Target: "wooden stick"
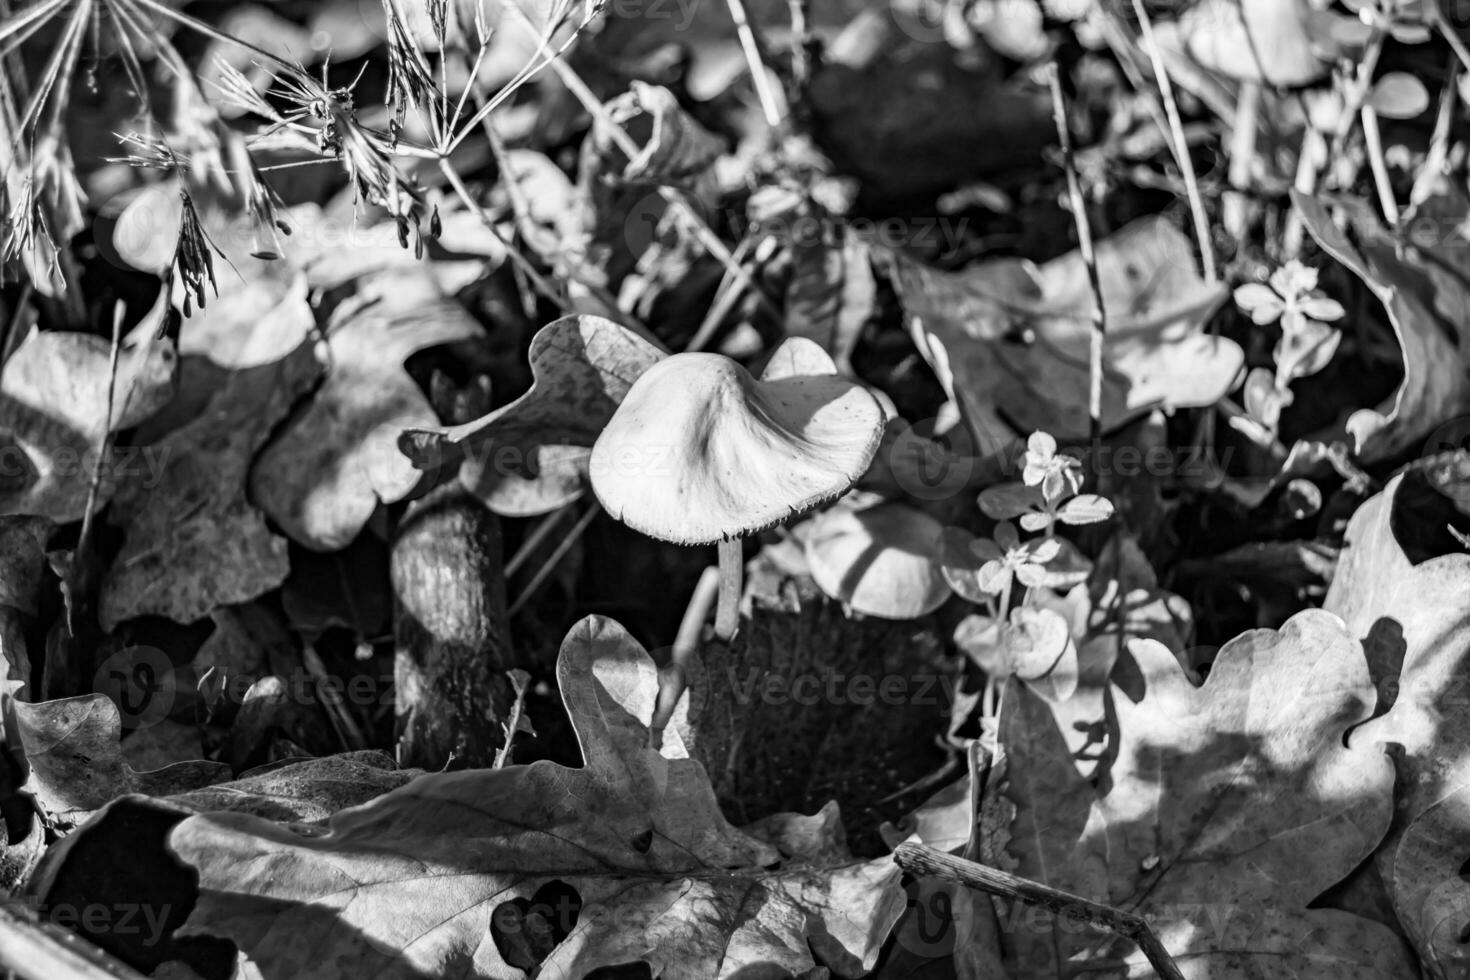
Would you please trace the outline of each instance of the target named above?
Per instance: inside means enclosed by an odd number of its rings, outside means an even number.
[[[1067,118],[1065,96],[1062,90],[1058,63],[1054,59],[1047,67],[1056,128],[1061,149],[1071,209],[1076,227],[1081,255],[1086,267],[1094,300],[1089,365],[1089,425],[1094,464],[1101,459],[1101,414],[1104,342],[1106,335],[1106,313],[1087,212],[1075,163]]]
[[[1162,980],[1185,980],[1184,976],[1146,921],[1140,916],[1066,892],[919,844],[905,841],[895,849],[894,859],[905,871],[953,882],[1052,911],[1056,914],[1082,920],[1125,937],[1137,944],[1147,960]]]
[[[503,724],[512,714],[514,695],[506,671],[516,665],[508,624],[499,519],[455,480],[413,503],[400,522],[391,544],[390,573],[394,596],[396,730],[399,764],[437,770],[453,760],[457,767],[482,768],[492,766],[504,737]]]

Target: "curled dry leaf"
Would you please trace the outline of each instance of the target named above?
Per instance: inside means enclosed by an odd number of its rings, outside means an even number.
[[[589,616],[568,633],[557,668],[562,695],[579,736],[585,765],[575,770],[550,763],[426,775],[369,803],[336,813],[323,833],[304,833],[248,815],[215,813],[187,818],[169,833],[168,848],[199,875],[199,899],[181,934],[227,936],[264,975],[276,978],[414,977],[451,975],[504,978],[522,975],[508,959],[520,956],[492,924],[501,923],[550,882],[577,893],[575,921],[560,923],[571,935],[528,965],[540,974],[577,980],[602,967],[646,962],[658,977],[681,980],[796,974],[822,965],[840,976],[858,976],[870,969],[904,902],[899,870],[888,857],[861,863],[848,858],[831,837],[787,820],[775,846],[724,821],[707,777],[673,729],[665,729],[662,750],[651,749],[649,728],[659,690],[654,661],[615,622]],[[84,831],[95,834],[107,824],[105,816]]]
[[[1416,215],[1435,234],[1398,239],[1382,227],[1370,207],[1360,199],[1341,200],[1357,239],[1356,245],[1334,224],[1325,201],[1293,191],[1292,200],[1307,229],[1323,248],[1358,277],[1385,307],[1403,354],[1403,379],[1391,400],[1381,405],[1352,412],[1343,426],[1317,437],[1321,441],[1350,436],[1355,454],[1368,463],[1389,458],[1423,439],[1439,423],[1470,412],[1470,373],[1465,370],[1465,347],[1470,344],[1470,258],[1464,230],[1470,210],[1462,193],[1448,190],[1424,201]]]
[[[1045,430],[1061,441],[1083,440],[1088,432],[1089,352],[1094,304],[1086,267],[1077,250],[1038,267],[1014,258],[986,262],[949,274],[894,256],[895,284],[910,318],[916,343],[974,429],[998,413],[1022,431]],[[1245,360],[1241,348],[1230,340],[1206,335],[1203,325],[1229,294],[1222,285],[1205,282],[1194,268],[1191,241],[1164,218],[1138,219],[1097,244],[1096,258],[1108,320],[1104,355],[1102,421],[1105,429],[1114,429],[1155,409],[1213,405],[1229,391]]]
[[[469,423],[452,427],[409,428],[399,437],[399,447],[415,467],[431,472],[462,459],[459,478],[493,511],[504,516],[529,516],[549,512],[576,500],[586,489],[590,450],[635,380],[666,355],[635,333],[599,316],[566,316],[546,326],[532,339],[529,356],[533,377],[532,388],[515,401]]]
[[[125,761],[121,743],[121,719],[116,705],[106,695],[92,694],[34,704],[17,702],[13,704],[16,725],[29,774],[25,789],[34,795],[43,812],[51,820],[66,824],[76,823],[115,798],[132,793],[163,796],[230,779],[227,765],[201,760],[177,763],[152,772],[135,772]]]
[[[432,407],[403,366],[408,356],[432,346],[463,341],[482,335],[479,326],[457,302],[445,294],[426,262],[408,262],[396,256],[386,268],[375,263],[356,283],[358,293],[335,310],[327,330],[326,379],[307,405],[292,417],[262,451],[251,473],[250,496],[294,541],[320,552],[347,546],[368,521],[378,504],[402,500],[419,484],[422,474],[397,451],[396,441],[404,428],[438,423]],[[341,276],[355,275],[363,270],[356,266]]]
[[[1387,829],[1392,812],[1393,768],[1380,748],[1346,747],[1344,735],[1372,711],[1373,689],[1361,648],[1336,616],[1311,609],[1292,618],[1280,631],[1252,630],[1225,645],[1204,687],[1194,688],[1168,649],[1147,639],[1129,644],[1144,685],[1141,698],[1114,697],[1116,748],[1097,785],[1080,775],[1047,703],[1014,681],[1006,691],[999,738],[1008,758],[1003,793],[1015,810],[1006,828],[979,828],[986,860],[1055,887],[1143,915],[1187,975],[1222,980],[1284,975],[1309,980],[1407,980],[1416,974],[1404,947],[1387,927],[1338,909],[1309,907],[1319,895],[1370,855]],[[1002,911],[1014,977],[1049,978],[1086,965],[1154,977],[1133,943],[1069,920],[1010,918]]]
[[[1441,980],[1464,976],[1470,961],[1463,939],[1470,926],[1470,886],[1458,871],[1470,857],[1470,724],[1464,711],[1470,687],[1470,619],[1464,600],[1470,592],[1470,555],[1451,553],[1412,563],[1399,541],[1394,513],[1400,500],[1412,492],[1433,493],[1412,475],[1397,477],[1358,510],[1348,527],[1347,542],[1323,606],[1344,617],[1352,634],[1363,641],[1387,710],[1352,732],[1351,745],[1368,749],[1388,742],[1402,747],[1394,756],[1399,769],[1402,800],[1389,835],[1374,857],[1399,919],[1430,975]]]
[[[623,281],[649,247],[664,238],[662,226],[672,207],[656,189],[660,187],[677,187],[692,208],[711,212],[718,194],[713,164],[725,150],[724,142],[688,114],[669,89],[633,80],[630,90],[607,103],[608,115],[622,126],[639,150],[631,160],[602,126],[595,127],[591,137],[583,143],[579,188],[586,210],[590,212],[589,248],[606,258],[606,276],[613,285]]]
[[[0,485],[0,513],[42,515],[62,524],[82,518],[107,423],[111,344],[106,339],[90,334],[33,330],[4,365],[0,378],[0,451],[10,463]],[[119,358],[111,415],[113,431],[131,428],[153,414],[172,398],[177,357],[172,342],[157,337],[167,309],[163,298],[125,339]],[[110,498],[127,457],[115,450],[103,466],[97,497],[98,507]]]

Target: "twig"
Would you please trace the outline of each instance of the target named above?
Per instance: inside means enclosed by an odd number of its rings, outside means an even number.
[[[1141,0],[1132,0],[1134,11],[1139,20],[1143,43],[1151,62],[1163,101],[1171,132],[1176,162],[1184,179],[1201,255],[1202,270],[1206,280],[1211,283],[1219,281],[1209,224],[1199,189],[1171,82],[1152,28],[1151,20]]]
[[[1311,196],[1315,190],[1317,171],[1325,158],[1327,147],[1325,137],[1310,124],[1305,127],[1299,152],[1298,166],[1293,185],[1295,190]],[[1304,241],[1305,227],[1301,214],[1295,207],[1288,209],[1285,227],[1282,234],[1282,259],[1287,260],[1297,257]]]
[[[526,671],[516,668],[506,671],[516,696],[514,700],[509,718],[503,726],[504,732],[504,742],[497,751],[491,769],[503,769],[509,760],[513,742],[524,716],[525,696],[531,677]]]
[[[594,502],[569,530],[566,536],[542,565],[509,608],[507,615],[512,616],[522,609],[554,570],[564,556],[585,531],[592,521],[601,511],[600,505]]]
[[[564,516],[572,511],[570,505],[559,508],[543,516],[537,526],[523,540],[504,568],[504,574],[508,580],[545,540]]]
[[[1067,183],[1069,198],[1078,237],[1081,256],[1086,267],[1094,301],[1089,362],[1089,433],[1095,462],[1101,459],[1101,418],[1103,363],[1103,353],[1107,327],[1104,302],[1085,202],[1076,168],[1067,118],[1066,100],[1062,89],[1059,65],[1054,59],[1047,68],[1055,121]]]
[[[700,648],[705,623],[717,596],[720,579],[718,566],[709,566],[704,569],[687,604],[670,652],[670,662],[660,670],[660,687],[651,729],[661,731],[665,728],[688,684],[688,666]]]
[[[1445,40],[1460,63],[1466,70],[1470,70],[1470,51],[1453,27],[1444,16],[1438,0],[1427,0],[1424,4],[1425,20],[1437,29]]]
[[[958,883],[995,895],[1046,909],[1075,921],[1079,920],[1113,932],[1136,943],[1161,980],[1184,980],[1184,975],[1143,917],[1023,878],[916,843],[904,842],[895,849],[894,859],[905,871]]]
[[[347,710],[342,698],[339,686],[330,682],[330,677],[324,663],[311,643],[304,643],[302,651],[303,664],[315,683],[315,690],[330,721],[344,747],[352,751],[367,749],[369,745],[360,727]]]
[[[715,298],[695,332],[684,349],[687,352],[697,352],[703,350],[713,338],[727,315],[744,292],[741,283],[731,278],[727,270],[717,289]],[[737,262],[743,262],[750,240],[746,239],[739,244],[733,254]]]
[[[490,216],[475,200],[447,158],[439,161],[440,169],[459,198],[480,220],[482,224],[505,250],[507,256],[518,271],[522,273],[535,289],[565,313],[575,313],[574,309],[568,299],[535,268],[526,257],[501,235]]]
[[[1246,232],[1248,198],[1245,192],[1249,190],[1256,148],[1261,89],[1260,83],[1252,79],[1241,80],[1231,137],[1228,181],[1232,190],[1224,197],[1223,222],[1228,233],[1236,239],[1242,238]]]
[[[810,0],[787,0],[791,23],[792,40],[791,59],[791,89],[797,100],[802,100],[809,84],[812,72],[810,47],[812,43],[809,13]]]
[[[1399,221],[1399,212],[1389,176],[1385,159],[1376,111],[1370,104],[1364,104],[1360,111],[1360,119],[1364,134],[1365,146],[1375,186],[1386,221],[1390,228],[1396,227]]]
[[[1450,142],[1450,133],[1458,101],[1457,84],[1461,66],[1458,60],[1452,57],[1447,68],[1447,79],[1442,89],[1434,128],[1430,140],[1424,163],[1416,177],[1410,192],[1408,213],[1411,214],[1436,191],[1445,175]]]
[[[751,74],[755,89],[768,125],[775,131],[781,124],[781,113],[770,86],[769,76],[761,57],[752,28],[748,20],[742,0],[727,0],[727,4],[735,24],[738,37]]]

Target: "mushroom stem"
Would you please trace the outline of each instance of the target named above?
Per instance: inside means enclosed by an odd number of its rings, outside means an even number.
[[[726,642],[732,639],[738,626],[738,609],[741,591],[743,567],[743,554],[741,538],[732,537],[720,541],[718,547],[719,589],[714,630],[716,638]]]

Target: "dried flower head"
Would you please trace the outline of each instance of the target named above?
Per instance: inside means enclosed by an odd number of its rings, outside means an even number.
[[[431,73],[426,57],[402,15],[396,0],[383,0],[389,34],[389,76],[384,102],[391,108],[390,139],[395,146],[402,130],[407,108],[412,106],[426,114],[430,131],[438,141],[444,138],[443,96]]]
[[[217,297],[218,290],[214,272],[213,254],[220,251],[209,238],[200,222],[189,192],[180,190],[182,204],[180,228],[172,269],[184,286],[183,312],[186,317],[192,315],[191,297],[203,309],[208,301],[204,289],[206,281]]]
[[[46,135],[36,141],[27,165],[15,165],[6,173],[3,223],[0,227],[0,261],[21,260],[38,287],[57,288],[64,286],[58,263],[58,248],[85,226],[84,212],[86,197],[78,181],[69,148],[54,136]]]
[[[400,243],[406,248],[413,239],[417,251],[422,252],[422,242],[419,229],[422,212],[421,192],[418,187],[400,172],[394,161],[396,139],[360,122],[354,109],[353,85],[332,90],[303,70],[294,70],[279,77],[282,87],[281,96],[297,106],[297,110],[283,119],[284,124],[293,125],[309,117],[322,125],[316,131],[318,151],[341,160],[359,200],[382,206],[398,225]]]

